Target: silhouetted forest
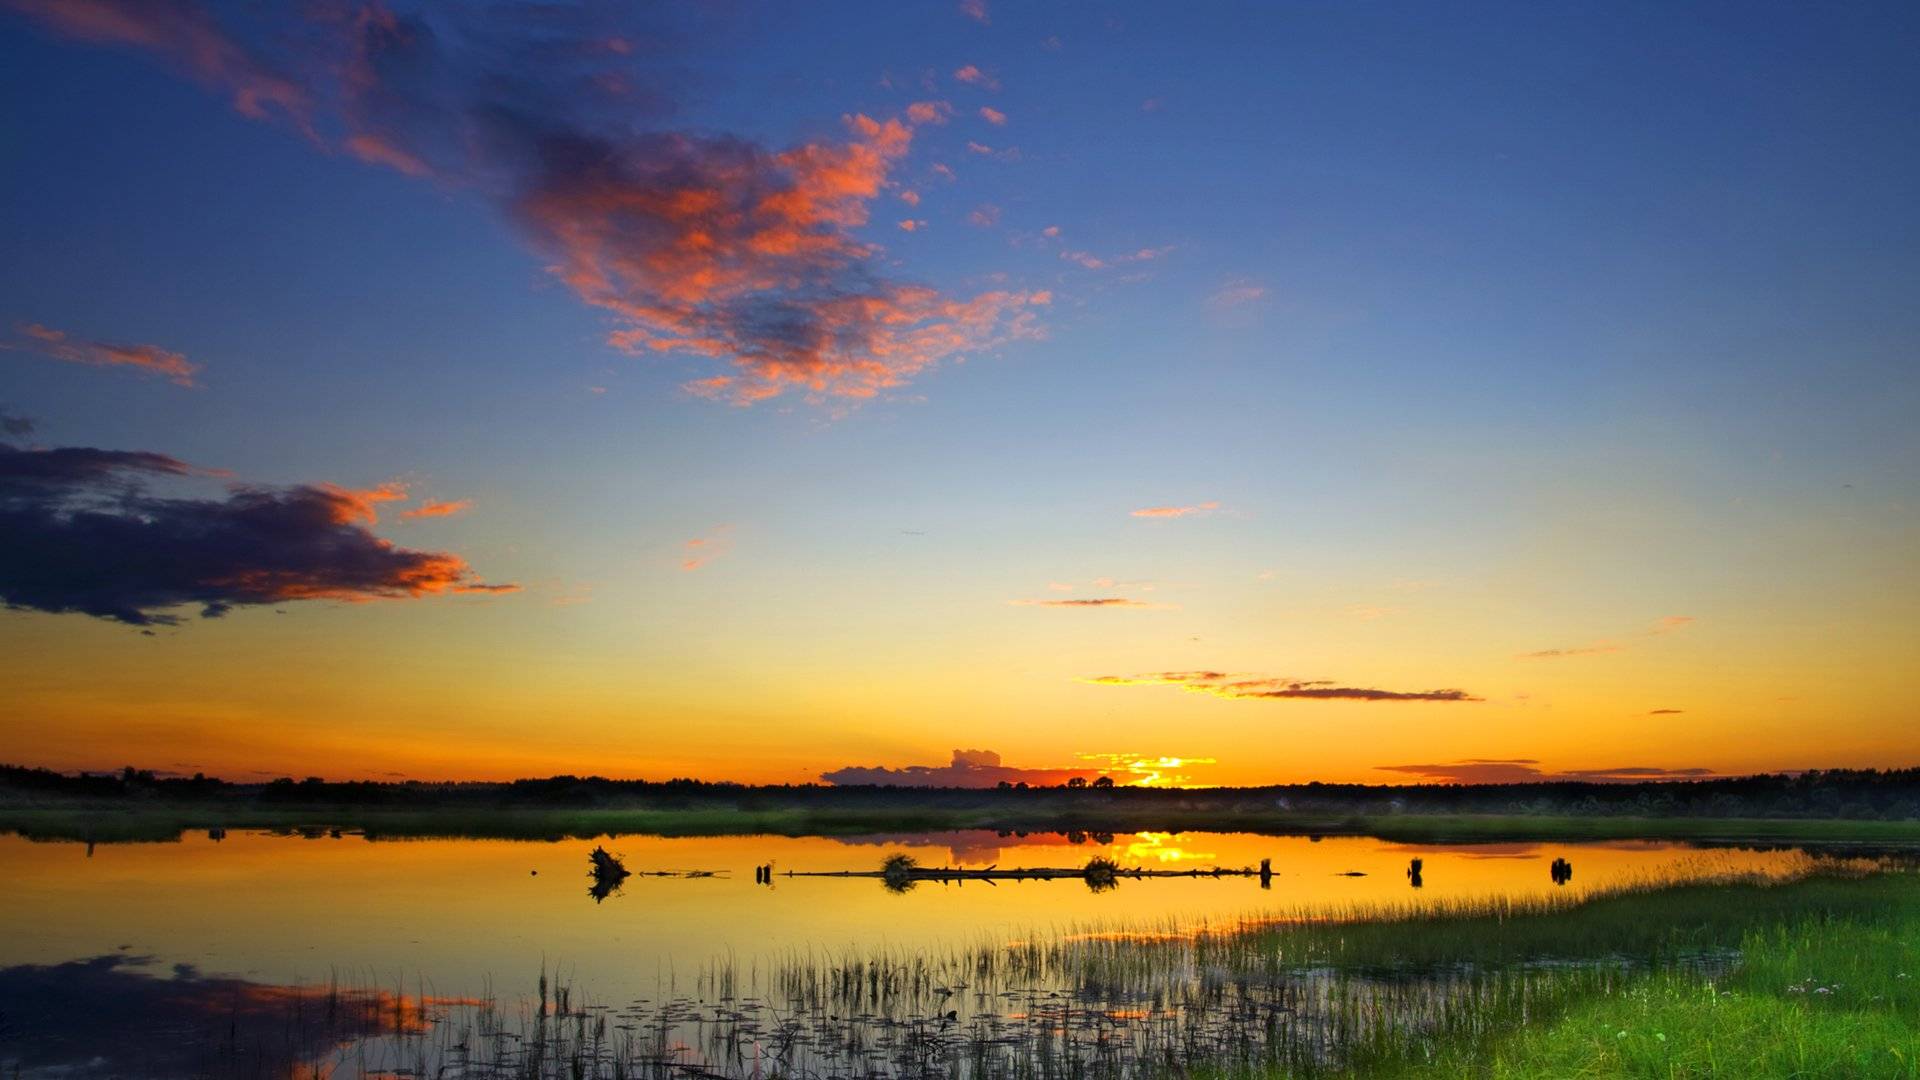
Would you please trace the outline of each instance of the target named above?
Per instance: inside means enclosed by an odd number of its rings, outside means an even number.
[[[359,807],[398,810],[459,810],[577,808],[679,811],[706,810],[832,812],[901,810],[1003,812],[1022,819],[1168,811],[1238,817],[1284,813],[1323,815],[1462,814],[1903,820],[1920,818],[1920,768],[1889,770],[1832,769],[1731,778],[1656,782],[1377,785],[1312,783],[1247,788],[1155,789],[1091,785],[949,789],[808,785],[759,786],[685,779],[654,781],[562,776],[505,782],[327,781],[316,777],[240,783],[199,775],[180,777],[127,767],[119,772],[68,774],[45,769],[0,765],[0,804],[219,805],[238,807]]]

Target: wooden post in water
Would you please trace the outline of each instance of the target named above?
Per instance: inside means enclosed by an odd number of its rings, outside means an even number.
[[[1263,889],[1270,889],[1272,876],[1271,863],[1271,858],[1262,858],[1260,864],[1260,887]]]

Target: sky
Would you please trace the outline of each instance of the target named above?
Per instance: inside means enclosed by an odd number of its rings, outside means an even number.
[[[261,776],[496,778],[561,773],[770,782],[1055,783],[1073,775],[1158,784],[1660,777],[1920,763],[1911,681],[1920,651],[1920,268],[1919,13],[1909,5],[1292,5],[736,4],[204,5],[187,0],[0,0],[0,758],[33,765]]]

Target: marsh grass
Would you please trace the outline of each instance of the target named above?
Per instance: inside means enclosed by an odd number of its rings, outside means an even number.
[[[1007,942],[956,943],[944,949],[795,953],[745,965],[723,958],[648,1000],[613,1009],[572,1004],[537,1012],[492,1006],[455,1013],[437,1030],[442,1052],[422,1055],[467,1076],[870,1076],[1062,1078],[1173,1074],[1268,1075],[1607,1076],[1673,1062],[1684,1045],[1693,1070],[1725,1068],[1742,1041],[1772,1037],[1761,1058],[1782,1070],[1738,1075],[1850,1075],[1845,1064],[1890,1065],[1912,1042],[1911,972],[1920,887],[1913,874],[1866,863],[1805,859],[1774,879],[1694,867],[1688,880],[1650,878],[1595,894],[1367,907],[1216,926],[1065,927]]]

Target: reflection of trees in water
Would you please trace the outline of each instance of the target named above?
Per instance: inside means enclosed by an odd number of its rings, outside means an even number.
[[[349,1041],[375,1036],[427,1034],[444,1008],[476,1002],[322,986],[298,987],[203,975],[190,965],[176,965],[166,977],[143,969],[149,958],[118,954],[54,964],[0,968],[0,1058],[27,1074],[38,1070],[112,1076],[280,1076],[315,1063]]]

